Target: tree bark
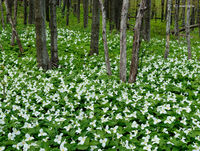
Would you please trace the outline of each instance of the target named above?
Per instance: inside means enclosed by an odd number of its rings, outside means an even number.
[[[185,7],[182,7],[182,26],[185,26]],[[182,0],[182,5],[185,5],[186,4],[186,0]]]
[[[161,0],[161,10],[162,8],[161,13],[161,21],[165,20],[164,19],[164,8],[165,0]]]
[[[24,25],[27,25],[27,0],[24,0],[24,4],[23,2],[24,6]]]
[[[63,0],[63,5],[62,12],[62,16],[64,19],[66,5],[67,1],[68,0]]]
[[[35,0],[35,23],[36,37],[36,41],[37,59],[39,69],[40,67],[44,69],[45,70],[47,70],[51,68],[50,64],[49,57],[47,50],[46,43],[46,33],[45,16],[45,1],[43,0]]]
[[[35,19],[34,11],[35,7],[34,6],[34,0],[29,0],[29,12],[28,23],[30,24],[34,24],[34,17]]]
[[[13,23],[16,29],[17,21],[17,9],[18,5],[17,0],[14,0],[14,18]],[[14,31],[12,31],[11,44],[13,47],[14,45],[15,39],[15,35]]]
[[[80,0],[76,0],[78,1],[77,6],[77,20],[79,24],[80,22]]]
[[[170,41],[169,43],[170,37],[170,31],[171,17],[171,0],[168,0],[168,5],[167,16],[166,31],[166,48],[164,58],[167,59],[169,52],[169,47]]]
[[[25,52],[24,51],[19,37],[14,24],[13,20],[11,16],[11,13],[9,9],[8,0],[5,0],[5,4],[6,8],[7,16],[12,28],[12,30],[15,35],[17,42],[20,52],[21,53]]]
[[[121,81],[126,82],[126,72],[127,56],[126,50],[127,48],[126,41],[126,37],[127,23],[128,9],[129,4],[129,0],[123,0],[122,10],[121,19],[120,40],[120,80],[123,80]]]
[[[93,2],[92,15],[92,29],[91,38],[90,51],[90,55],[99,54],[99,28],[100,24],[99,26],[100,17],[99,2],[98,0],[94,0]]]
[[[45,5],[46,10],[45,8],[46,12],[46,21],[49,22],[50,20],[49,14],[50,8],[49,10],[50,0],[45,0],[46,4]]]
[[[190,27],[189,29],[190,23],[190,0],[187,0],[187,14],[186,29],[186,37],[187,41],[188,53],[188,59],[191,59],[192,58],[191,51],[190,35]]]
[[[57,40],[57,26],[56,11],[56,0],[50,0],[50,21],[51,37],[51,67],[56,68],[58,67],[58,55]]]
[[[83,4],[84,16],[84,28],[86,28],[88,24],[88,7],[89,1],[87,0],[83,0]]]
[[[71,0],[67,0],[67,9],[66,22],[67,27],[69,24],[69,18],[70,12]]]
[[[106,30],[106,14],[105,9],[103,3],[103,1],[101,0],[99,0],[100,6],[101,4],[102,16],[102,24],[103,36],[104,46],[105,60],[107,70],[107,74],[110,75],[112,75],[110,64],[109,58],[108,47],[107,43]]]
[[[140,32],[141,28],[142,20],[144,14],[145,6],[145,0],[142,0],[140,4],[140,5],[137,16],[136,23],[134,29],[133,45],[132,56],[131,64],[130,69],[129,81],[127,82],[131,83],[136,82],[136,78],[138,70],[139,58],[140,41]]]
[[[149,42],[150,40],[150,36],[151,22],[151,0],[145,0],[146,11],[145,11],[143,19],[144,24],[142,25],[144,25],[143,28],[143,36],[144,40]]]
[[[175,33],[175,36],[179,38],[179,23],[178,25],[179,17],[179,8],[180,0],[176,0],[175,9],[175,25],[174,29]]]
[[[2,3],[2,0],[0,0],[0,4],[1,16],[1,21],[3,29],[5,29],[4,17],[3,13],[4,14]]]
[[[11,0],[7,1],[7,7],[10,13],[11,18],[12,16],[12,8],[14,0]],[[9,19],[8,15],[9,17],[8,13],[6,16],[8,17],[6,19],[7,23],[10,23]],[[7,10],[6,12],[8,12]]]

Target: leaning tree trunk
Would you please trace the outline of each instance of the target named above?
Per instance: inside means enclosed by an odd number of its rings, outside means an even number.
[[[182,7],[182,26],[185,26],[185,7]],[[185,6],[186,2],[186,0],[182,0],[182,5]]]
[[[84,15],[84,28],[86,28],[88,24],[88,11],[89,1],[87,0],[83,0],[83,9],[84,13],[83,11]]]
[[[166,31],[166,48],[164,58],[167,59],[169,52],[169,45],[170,41],[169,43],[170,37],[170,30],[171,16],[171,0],[168,0],[168,5],[167,16]]]
[[[143,36],[144,40],[149,42],[150,40],[150,33],[151,25],[150,27],[151,17],[151,0],[145,0],[146,4],[145,2],[146,6],[146,12],[145,10],[143,21],[144,21],[143,26],[144,24],[143,28],[144,26],[143,31]]]
[[[14,0],[14,18],[13,22],[16,29],[17,21],[17,9],[18,3],[17,5],[17,0]],[[12,31],[11,44],[13,47],[14,45],[15,39],[15,35],[14,31]]]
[[[135,31],[133,39],[134,40],[133,43],[132,57],[130,69],[129,81],[127,82],[132,83],[136,81],[137,72],[138,72],[139,57],[140,41],[140,32],[141,28],[142,20],[144,14],[145,6],[145,0],[142,0],[140,4],[140,5],[137,16],[136,23],[134,29],[134,33]]]
[[[11,16],[11,13],[8,6],[8,0],[5,0],[5,4],[6,8],[7,16],[11,25],[12,29],[13,32],[16,38],[17,42],[20,52],[21,53],[23,53],[24,52],[20,39],[16,30],[16,28],[14,24],[13,20]]]
[[[36,37],[36,41],[37,59],[38,66],[40,69],[40,67],[44,69],[45,70],[47,70],[51,68],[50,64],[49,57],[47,50],[46,43],[46,33],[45,16],[45,1],[43,0],[35,0],[35,23]]]
[[[127,50],[126,43],[126,37],[127,23],[128,9],[129,4],[129,0],[123,0],[122,10],[121,19],[120,40],[120,79],[124,82],[126,82],[126,69],[127,59],[126,48]]]
[[[101,4],[102,16],[102,24],[103,36],[104,46],[105,60],[106,65],[107,69],[107,73],[108,75],[112,75],[110,64],[109,58],[108,47],[107,43],[106,30],[106,14],[105,9],[103,3],[103,1],[101,0],[99,0],[100,6]]]
[[[35,11],[34,13],[35,6],[34,8],[34,0],[29,0],[29,12],[28,23],[30,24],[34,24],[34,23],[35,14],[34,16]]]
[[[50,21],[51,37],[51,65],[53,68],[57,68],[58,66],[58,55],[57,40],[57,27],[56,12],[56,0],[50,0]]]
[[[190,0],[187,0],[187,14],[186,29],[186,37],[187,41],[188,53],[188,59],[191,59],[192,55],[191,54],[191,50],[190,35],[190,26],[189,28],[190,24]]]
[[[100,17],[99,2],[98,0],[94,0],[93,2],[92,15],[92,29],[91,36],[90,51],[90,55],[99,54],[99,27]]]
[[[4,14],[3,10],[2,1],[3,0],[0,0],[0,7],[1,15],[1,19],[3,30],[5,28],[4,17],[3,13]]]
[[[179,23],[178,25],[179,17],[179,6],[180,0],[176,0],[175,9],[175,25],[174,29],[175,33],[175,36],[179,38]]]
[[[24,6],[24,25],[28,24],[27,23],[27,0],[24,0],[24,4],[23,2]]]

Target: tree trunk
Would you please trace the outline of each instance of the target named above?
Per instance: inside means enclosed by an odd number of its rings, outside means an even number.
[[[191,25],[195,24],[195,11],[196,13],[195,9],[195,0],[192,0],[192,4],[194,7],[192,7],[192,10],[190,19],[190,23]]]
[[[30,24],[34,24],[34,17],[35,19],[34,15],[35,17],[34,12],[34,8],[35,10],[34,4],[34,0],[29,0],[29,12],[28,23]]]
[[[144,32],[143,30],[143,36],[144,40],[149,42],[150,40],[150,29],[151,25],[150,27],[151,23],[150,25],[151,19],[151,0],[145,0],[146,12],[145,10],[143,21],[144,22],[143,26],[144,24],[143,28]]]
[[[185,7],[182,7],[182,26],[185,26]],[[185,6],[186,6],[186,0],[182,0],[182,5]]]
[[[139,57],[140,41],[140,32],[141,28],[142,20],[144,14],[145,6],[145,0],[142,0],[140,4],[140,5],[137,16],[136,23],[134,29],[134,33],[135,31],[133,39],[134,40],[133,43],[132,57],[130,69],[129,81],[127,82],[132,83],[136,81],[137,72],[138,72]]]
[[[3,30],[5,28],[4,17],[3,13],[4,14],[2,3],[2,0],[0,0],[0,7],[1,15],[1,19]]]
[[[122,7],[122,0],[116,0],[115,3],[115,25],[117,30],[119,31],[120,29],[120,23],[121,17],[120,19]]]
[[[18,5],[17,0],[14,0],[14,18],[13,23],[16,29],[17,21],[17,7]],[[14,45],[15,39],[15,35],[14,31],[12,31],[11,44],[13,47]]]
[[[168,5],[167,16],[166,31],[166,48],[164,58],[167,59],[169,52],[169,45],[170,41],[169,43],[170,37],[170,31],[171,17],[171,0],[168,0]]]
[[[45,5],[46,10],[45,8],[46,12],[46,21],[49,22],[50,20],[49,13],[50,9],[49,11],[50,0],[45,0],[46,4]]]
[[[7,6],[10,13],[11,18],[12,16],[12,8],[14,0],[11,0],[7,1]],[[9,19],[8,15],[9,17],[8,13],[6,16],[7,16],[6,20],[8,24],[10,22]],[[7,11],[6,11],[7,13],[9,12]]]
[[[175,9],[175,25],[174,29],[175,33],[175,36],[179,38],[179,23],[178,25],[179,17],[179,8],[180,0],[176,0]]]
[[[78,0],[77,7],[77,20],[79,24],[80,22],[80,0]]]
[[[91,38],[90,51],[90,55],[99,54],[99,48],[98,50],[99,46],[99,25],[100,17],[99,2],[98,0],[94,0],[93,2],[92,15],[92,29]]]
[[[191,59],[192,58],[191,51],[190,35],[190,27],[189,29],[190,23],[190,0],[187,0],[187,14],[186,29],[186,37],[187,41],[188,53],[188,59]]]
[[[198,0],[198,9],[197,13],[198,11],[197,20],[197,24],[199,24],[199,38],[200,36],[200,7],[199,9],[200,5],[200,1],[199,3],[200,0]]]
[[[165,20],[164,19],[164,8],[165,0],[161,0],[161,8],[162,6],[161,10],[162,8],[161,13],[161,21]]]
[[[111,1],[110,8],[110,30],[111,32],[114,28],[115,12],[115,0],[111,0],[110,3]]]
[[[66,22],[67,27],[69,24],[69,20],[70,10],[71,4],[71,0],[67,0],[67,9]]]
[[[120,80],[123,80],[121,81],[126,82],[126,69],[127,59],[126,48],[127,50],[126,43],[126,38],[127,22],[128,9],[129,4],[129,0],[123,0],[122,10],[121,19],[120,40]]]
[[[23,2],[24,6],[24,25],[27,25],[27,0],[24,0],[24,4]]]
[[[106,65],[107,69],[107,73],[108,75],[112,75],[110,64],[109,58],[108,47],[107,43],[106,30],[106,14],[105,9],[103,3],[103,1],[101,0],[99,0],[100,6],[101,4],[102,16],[102,24],[103,36],[104,46],[105,60]]]
[[[67,1],[68,0],[63,0],[63,5],[62,12],[62,16],[64,19],[66,5]]]
[[[40,67],[46,70],[50,69],[50,65],[49,56],[47,51],[46,42],[46,33],[45,16],[45,1],[43,0],[35,0],[35,24],[36,36],[36,40],[37,58],[38,65],[39,69]]]
[[[12,28],[13,33],[14,32],[17,42],[20,52],[21,53],[25,52],[23,50],[23,48],[21,42],[15,27],[13,20],[11,16],[11,13],[9,9],[8,0],[5,0],[5,4],[6,8],[7,16]]]
[[[56,0],[50,0],[50,22],[51,38],[51,65],[53,68],[57,68],[58,66],[58,55],[57,40],[57,26],[56,11]]]
[[[84,16],[84,28],[86,28],[88,24],[88,7],[89,1],[87,0],[83,0],[83,4]]]

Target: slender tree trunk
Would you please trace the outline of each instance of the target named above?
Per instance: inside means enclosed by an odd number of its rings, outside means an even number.
[[[190,23],[191,25],[195,24],[195,11],[196,13],[195,9],[195,0],[192,0],[192,4],[194,7],[192,7],[191,15],[190,19]]]
[[[139,57],[140,41],[140,32],[141,28],[142,20],[144,14],[145,6],[145,0],[142,0],[140,4],[140,5],[137,16],[136,23],[134,29],[133,45],[132,56],[131,64],[130,69],[129,81],[127,82],[132,83],[136,81],[137,72],[138,72]]]
[[[170,37],[170,26],[171,22],[170,24],[171,20],[171,0],[168,0],[168,5],[167,16],[166,31],[166,48],[164,58],[167,59],[169,52],[169,45],[170,41],[169,43]]]
[[[14,0],[14,18],[13,23],[16,29],[17,21],[17,9],[18,5],[17,0]],[[13,47],[14,45],[15,39],[15,35],[14,31],[12,31],[11,44]]]
[[[17,41],[17,42],[20,52],[21,53],[25,52],[24,51],[19,37],[14,24],[13,20],[11,16],[11,12],[10,12],[8,4],[8,0],[5,0],[6,11],[8,16],[7,16],[11,25],[12,29],[12,32],[13,30]]]
[[[151,25],[150,27],[151,23],[151,0],[145,0],[146,12],[145,10],[143,21],[143,28],[144,26],[143,31],[143,36],[144,40],[149,42],[150,40],[150,29]]]
[[[23,2],[24,6],[24,25],[27,25],[27,3],[28,5],[27,0],[24,0],[24,4]]]
[[[67,0],[67,9],[66,22],[67,27],[69,24],[69,18],[70,12],[71,0]]]
[[[120,79],[124,82],[126,82],[126,71],[127,57],[126,48],[127,50],[126,43],[126,37],[127,23],[128,9],[129,4],[129,0],[123,0],[122,10],[121,19],[120,40]]]
[[[179,38],[179,23],[178,25],[179,17],[179,6],[180,0],[176,0],[175,9],[175,25],[174,29],[175,33],[175,36]]]
[[[164,8],[165,0],[161,0],[161,10],[162,8],[161,13],[161,21],[165,20],[164,19]]]
[[[119,31],[120,29],[120,23],[121,17],[120,19],[122,7],[122,0],[116,0],[115,3],[115,25],[117,30]]]
[[[93,2],[92,15],[92,27],[91,40],[90,51],[90,55],[99,54],[99,29],[100,15],[99,2],[98,0],[94,0]]]
[[[56,0],[50,0],[50,21],[51,37],[51,65],[53,68],[57,68],[58,66],[58,55],[57,40],[57,26],[56,11]]]
[[[114,28],[115,12],[115,0],[111,0],[110,9],[110,13],[111,11],[110,16],[110,30],[111,32]]]
[[[45,0],[46,4],[45,3],[46,10],[45,8],[46,12],[46,21],[49,22],[50,20],[49,14],[50,8],[49,10],[50,0]]]
[[[13,2],[14,2],[14,0],[10,0],[7,2],[8,5],[7,6],[8,6],[8,9],[12,18],[12,6],[13,6]],[[6,15],[8,17],[6,18],[7,23],[10,23],[8,15],[9,16],[8,14]],[[7,12],[8,13],[8,12]]]
[[[182,26],[185,26],[185,7],[182,7]],[[185,6],[186,6],[186,0],[182,0],[182,5]]]
[[[35,19],[34,12],[34,8],[35,10],[34,4],[34,0],[29,0],[29,15],[28,20],[29,24],[34,24],[34,17]]]
[[[198,15],[197,20],[197,24],[199,24],[199,38],[200,36],[200,7],[199,9],[200,5],[200,1],[199,3],[200,0],[198,0],[198,12],[197,10],[198,14],[197,17]],[[200,60],[200,59],[199,58],[199,60]]]
[[[63,5],[62,12],[62,16],[64,19],[66,5],[67,1],[68,0],[63,0]]]
[[[79,24],[80,22],[80,0],[76,0],[78,1],[77,6],[77,20]]]
[[[40,67],[46,70],[50,69],[51,66],[50,65],[49,56],[47,51],[46,42],[46,33],[45,16],[45,1],[43,0],[35,0],[35,24],[36,36],[36,40],[37,58],[38,65],[39,69]]]
[[[88,7],[89,1],[87,0],[83,0],[83,4],[84,16],[84,28],[87,28],[88,22]]]
[[[1,19],[3,30],[5,28],[4,17],[3,13],[4,14],[2,3],[2,0],[0,0],[0,4],[1,14]]]
[[[168,4],[168,0],[166,0],[165,11],[165,20],[167,20],[167,16]]]
[[[187,14],[186,29],[186,35],[188,50],[188,59],[191,59],[192,58],[191,51],[190,35],[190,26],[189,28],[190,24],[190,0],[187,0]]]
[[[102,16],[102,24],[103,36],[104,46],[105,60],[106,65],[107,69],[107,73],[108,75],[112,75],[110,64],[109,58],[108,47],[107,43],[106,30],[106,14],[105,9],[103,3],[103,1],[101,0],[99,0],[100,6],[101,4]]]

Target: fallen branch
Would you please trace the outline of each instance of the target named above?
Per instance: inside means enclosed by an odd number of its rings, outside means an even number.
[[[191,29],[196,28],[200,25],[196,24],[193,24],[195,25],[190,25],[189,28]],[[182,32],[186,30],[186,27],[184,27],[180,29],[179,28],[179,32]],[[175,34],[175,33],[174,29],[172,32],[171,30],[171,34]]]

